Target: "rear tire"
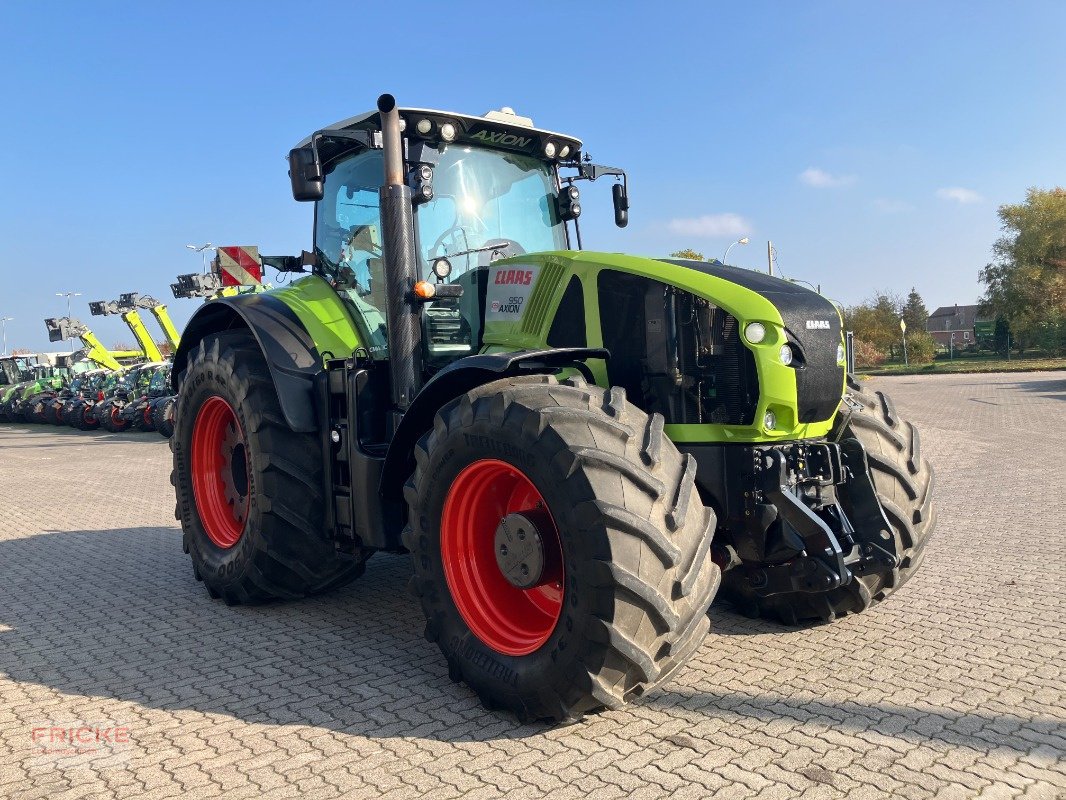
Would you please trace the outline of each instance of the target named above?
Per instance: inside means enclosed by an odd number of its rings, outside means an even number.
[[[852,410],[847,403],[843,404],[830,438],[835,439],[843,426],[842,438],[856,438],[865,449],[877,496],[891,525],[901,565],[887,573],[877,573],[853,579],[848,585],[821,594],[789,593],[763,598],[752,596],[739,570],[725,573],[723,594],[729,596],[744,614],[778,619],[788,624],[828,621],[850,614],[860,613],[882,601],[905,584],[915,573],[923,560],[925,548],[936,526],[937,512],[933,501],[934,471],[922,454],[919,433],[913,424],[899,416],[887,395],[880,391],[870,392],[852,376],[848,375],[849,396],[862,407]]]
[[[212,597],[221,597],[227,604],[256,603],[278,598],[296,598],[344,585],[362,574],[369,551],[358,551],[352,559],[340,559],[325,532],[322,455],[318,435],[293,432],[285,422],[267,364],[253,336],[247,330],[207,336],[192,353],[177,400],[176,426],[171,442],[178,517],[183,528],[183,547],[192,558],[194,575],[204,583]]]
[[[680,454],[663,432],[662,419],[627,404],[622,388],[606,390],[573,379],[561,385],[551,375],[501,380],[478,388],[444,406],[415,450],[417,468],[404,490],[410,511],[404,542],[413,555],[415,576],[412,583],[427,616],[426,638],[437,643],[447,660],[452,679],[468,683],[487,708],[509,710],[523,720],[573,720],[603,707],[616,708],[662,684],[696,652],[710,627],[706,612],[722,577],[708,550],[717,521],[712,510],[703,506],[695,489],[695,459]],[[492,524],[520,511],[533,523],[543,547],[541,583],[525,590],[506,577],[498,564]],[[470,478],[484,472],[482,483]]]

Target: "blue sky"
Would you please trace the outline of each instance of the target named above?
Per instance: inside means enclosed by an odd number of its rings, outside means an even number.
[[[291,201],[283,156],[314,128],[366,110],[384,90],[404,104],[479,113],[508,104],[545,127],[578,135],[598,162],[627,167],[631,179],[631,223],[623,232],[612,227],[608,186],[591,186],[583,198],[585,243],[588,248],[656,255],[687,246],[719,258],[731,241],[748,234],[753,244],[732,249],[731,262],[763,268],[767,239],[773,239],[783,273],[810,281],[849,304],[884,288],[905,292],[915,285],[930,306],[972,302],[980,295],[976,277],[998,232],[997,205],[1022,200],[1026,187],[1062,184],[1066,173],[1063,32],[1066,28],[1064,2],[433,3],[42,3],[0,2],[0,175],[0,316],[8,316],[8,347],[48,348],[42,318],[62,313],[58,291],[81,291],[73,312],[93,325],[107,345],[131,337],[118,320],[89,317],[85,301],[136,291],[167,298],[174,275],[200,268],[185,243],[257,244],[270,254],[296,253],[311,242],[311,206]],[[170,303],[180,323],[196,308],[187,300]]]

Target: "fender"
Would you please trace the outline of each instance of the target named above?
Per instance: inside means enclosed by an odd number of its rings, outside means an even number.
[[[381,495],[388,499],[402,499],[403,484],[414,470],[414,447],[420,437],[432,427],[435,415],[445,404],[480,385],[511,376],[526,374],[551,374],[565,368],[576,368],[591,383],[595,380],[583,361],[587,359],[607,359],[611,355],[605,348],[578,348],[574,347],[481,354],[466,357],[450,364],[438,372],[422,388],[403,417],[391,441],[385,458],[379,488]]]
[[[177,392],[191,352],[205,336],[223,331],[244,328],[252,333],[266,359],[286,422],[293,431],[304,433],[318,430],[314,404],[313,383],[315,374],[323,369],[323,361],[311,337],[294,312],[283,302],[267,293],[255,293],[217,299],[203,305],[192,317],[182,333],[179,347],[174,357],[171,382],[173,389]]]

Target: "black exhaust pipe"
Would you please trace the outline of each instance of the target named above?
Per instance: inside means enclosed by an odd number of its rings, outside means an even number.
[[[399,118],[395,98],[388,94],[382,94],[377,101],[382,131],[385,182],[379,191],[382,223],[385,287],[392,402],[396,413],[393,419],[393,429],[420,389],[422,376],[421,316],[419,306],[412,301],[414,285],[419,278],[417,255],[415,250],[412,194],[404,179],[403,149]]]

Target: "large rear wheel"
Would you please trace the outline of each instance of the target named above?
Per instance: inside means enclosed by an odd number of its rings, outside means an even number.
[[[172,479],[177,495],[177,514],[183,529],[183,546],[192,558],[195,577],[203,581],[211,595],[232,604],[298,597],[331,589],[353,580],[363,572],[367,552],[357,552],[353,558],[340,558],[325,533],[322,453],[317,435],[296,433],[286,425],[265,359],[250,332],[238,331],[208,336],[191,355],[177,401],[176,426],[171,442],[174,457]]]
[[[726,572],[723,591],[744,613],[775,618],[790,624],[830,621],[837,617],[862,612],[885,599],[905,584],[915,573],[923,560],[925,549],[936,525],[936,508],[933,502],[934,472],[921,450],[918,428],[899,415],[889,397],[882,391],[871,391],[853,377],[848,376],[849,402],[843,403],[830,439],[856,438],[864,448],[877,497],[891,526],[900,563],[896,569],[855,578],[846,585],[824,593],[787,593],[756,599],[740,570]],[[847,489],[841,492],[843,503],[848,504]]]
[[[410,514],[404,542],[414,555],[414,585],[427,618],[426,636],[445,654],[453,680],[467,682],[487,707],[507,709],[523,719],[569,720],[604,707],[616,708],[665,682],[698,649],[710,625],[705,612],[719,585],[720,571],[708,552],[716,521],[712,510],[703,506],[695,489],[695,461],[680,454],[663,433],[663,419],[628,405],[622,388],[607,391],[575,379],[562,384],[547,375],[489,383],[446,405],[416,448],[416,470],[405,488]]]

